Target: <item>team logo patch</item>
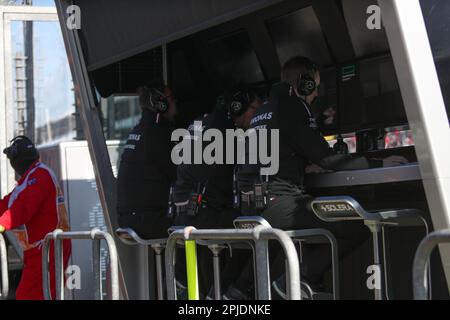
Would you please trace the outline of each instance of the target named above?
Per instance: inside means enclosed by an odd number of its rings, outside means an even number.
[[[28,181],[28,185],[31,186],[35,184],[36,184],[37,180],[36,178],[33,178]]]

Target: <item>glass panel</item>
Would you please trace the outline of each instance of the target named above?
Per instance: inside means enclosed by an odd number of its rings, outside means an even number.
[[[290,58],[297,55],[307,56],[322,65],[327,65],[331,64],[331,58],[318,20],[312,7],[307,7],[296,12],[273,20],[268,22],[268,28],[277,51],[281,64],[283,64]]]
[[[329,134],[336,133],[338,130],[337,103],[337,96],[336,69],[321,70],[321,83],[319,89],[319,95],[313,103],[312,106],[312,111],[314,115],[318,120],[321,130],[325,134]]]
[[[390,57],[367,60],[360,63],[360,75],[364,109],[363,110],[363,121],[367,126],[384,127],[391,125],[402,125],[407,123],[407,119],[393,62]]]
[[[26,61],[24,51],[24,33],[23,22],[15,21],[11,21],[11,51],[12,55],[10,60],[11,66],[12,88],[6,88],[6,90],[11,90],[13,99],[13,129],[14,135],[21,134],[25,134],[24,129],[26,118],[26,105],[24,101],[26,93],[25,72],[24,68]],[[23,129],[19,130],[19,127]]]
[[[352,65],[346,66],[342,69],[343,78],[341,84],[345,93],[342,94],[340,104],[340,126],[344,132],[366,129],[379,128],[384,128],[392,126],[407,125],[407,118],[393,62],[391,56],[377,58],[366,59]],[[347,69],[352,71],[353,78],[345,78]]]
[[[72,140],[76,137],[76,132],[73,84],[61,33],[59,23],[36,21],[31,23],[25,23],[21,21],[11,21],[11,31],[12,55],[11,59],[12,75],[12,89],[14,122],[14,135],[21,134],[33,135],[29,132],[33,129],[30,121],[33,121],[33,108],[34,112],[34,139],[37,145]],[[30,50],[26,51],[24,43],[24,32],[28,27],[31,32],[31,40],[32,45]],[[31,71],[33,78],[32,85],[27,84],[27,73],[26,68],[32,60]]]
[[[444,99],[447,109],[447,114],[450,115],[450,35],[450,1],[446,0],[422,0],[420,1],[424,17],[437,70]]]
[[[103,118],[104,130],[105,136],[107,140],[125,140],[128,136],[129,133],[139,121],[141,117],[141,112],[139,104],[139,100],[137,96],[131,96],[112,96],[106,99],[102,99],[101,102]]]
[[[75,137],[75,118],[73,114],[75,111],[73,85],[71,74],[60,29],[59,23],[55,22],[33,22],[33,34],[34,52],[33,56],[34,60],[34,84],[35,106],[35,134],[37,143],[51,142],[73,140]]]

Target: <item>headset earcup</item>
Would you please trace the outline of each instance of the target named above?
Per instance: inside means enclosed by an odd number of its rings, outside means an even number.
[[[150,104],[154,110],[151,111],[153,111],[161,114],[167,112],[169,108],[169,103],[163,92],[155,88],[151,88],[150,99]]]
[[[230,105],[230,114],[233,116],[237,116],[241,113],[243,106],[242,107],[242,102],[238,101],[232,101]]]
[[[229,114],[233,116],[233,117],[237,117],[245,113],[250,105],[254,99],[254,94],[248,91],[240,91],[233,95],[231,102],[229,106]]]
[[[18,155],[17,145],[15,144],[14,143],[11,147],[11,153],[12,159],[16,159]]]
[[[312,94],[315,91],[316,87],[316,83],[314,79],[311,76],[307,75],[301,75],[299,78],[298,86],[297,87],[300,94],[300,95],[304,96],[308,96]]]
[[[168,108],[169,108],[168,105],[167,101],[160,101],[162,102],[158,103],[157,108],[159,113],[163,113],[167,112]]]

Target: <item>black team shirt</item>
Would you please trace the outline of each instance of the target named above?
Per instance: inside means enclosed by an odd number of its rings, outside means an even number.
[[[279,129],[279,169],[277,174],[269,177],[269,191],[276,195],[286,195],[298,193],[303,187],[306,166],[313,162],[325,169],[336,171],[343,170],[353,170],[364,169],[382,166],[381,160],[369,160],[364,157],[353,157],[349,155],[341,155],[335,154],[319,131],[312,115],[306,102],[290,92],[290,86],[286,84],[279,84],[272,91],[270,100],[259,109],[252,120],[250,127],[256,129]],[[245,164],[240,166],[238,172],[238,183],[240,191],[247,192],[253,190],[254,183],[265,181],[265,177],[260,176],[260,165]],[[268,148],[270,151],[272,141],[268,138],[269,144]]]

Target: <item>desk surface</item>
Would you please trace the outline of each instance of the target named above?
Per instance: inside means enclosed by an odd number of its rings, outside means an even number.
[[[353,186],[377,184],[403,182],[421,180],[420,168],[418,163],[410,163],[405,165],[394,167],[367,169],[363,170],[345,171],[327,173],[317,174],[308,174],[305,178],[305,186],[308,188],[325,188],[340,187]]]

